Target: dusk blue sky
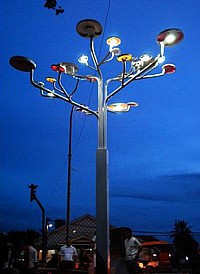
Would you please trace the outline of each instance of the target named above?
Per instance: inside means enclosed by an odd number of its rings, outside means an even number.
[[[184,40],[177,45],[165,50],[166,63],[176,64],[176,73],[157,78],[133,82],[111,99],[109,103],[135,101],[140,105],[123,114],[108,113],[108,139],[110,195],[110,223],[116,226],[128,226],[137,231],[170,232],[173,228],[175,220],[185,219],[195,232],[200,232],[200,109],[199,43],[200,1],[174,0],[137,0],[133,1],[107,0],[90,0],[65,1],[57,0],[58,4],[64,8],[65,12],[56,16],[53,10],[44,9],[45,0],[30,1],[20,1],[2,0],[0,3],[1,31],[0,59],[1,91],[0,108],[1,134],[0,193],[0,231],[32,229],[39,230],[41,226],[41,211],[35,201],[31,203],[29,197],[30,193],[29,184],[38,184],[37,196],[46,210],[46,215],[52,219],[66,219],[66,199],[67,165],[70,105],[61,100],[44,98],[29,82],[29,74],[14,69],[9,63],[9,58],[16,55],[29,57],[36,62],[35,80],[44,82],[47,87],[52,87],[45,80],[46,76],[56,77],[56,72],[50,69],[51,64],[62,62],[72,62],[79,66],[79,74],[91,74],[92,72],[77,61],[81,54],[89,54],[89,39],[82,38],[76,31],[76,24],[83,19],[94,19],[101,23],[104,33],[95,40],[97,55],[103,57],[109,50],[105,40],[112,35],[119,36],[122,41],[120,48],[122,53],[130,53],[136,58],[147,52],[156,57],[160,49],[155,40],[159,32],[169,28],[180,28],[184,33]],[[76,112],[73,117],[73,138],[71,208],[71,220],[88,213],[95,216],[95,178],[97,138],[97,122],[95,116],[89,116]],[[79,86],[79,90],[75,96],[80,102],[95,108],[97,103],[97,85],[82,80]],[[115,60],[103,66],[104,79],[115,77],[121,73],[123,65]],[[69,92],[73,90],[76,81],[64,74],[63,83]],[[161,72],[162,63],[154,72]],[[89,55],[90,64],[93,61]]]

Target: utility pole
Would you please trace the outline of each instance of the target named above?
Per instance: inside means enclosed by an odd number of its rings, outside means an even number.
[[[30,201],[31,203],[34,199],[40,208],[42,212],[42,261],[45,262],[46,262],[46,235],[45,231],[46,233],[45,224],[46,226],[45,221],[45,210],[41,203],[37,197],[36,194],[36,190],[38,186],[39,185],[32,184],[28,186],[30,189],[31,190],[30,195]]]

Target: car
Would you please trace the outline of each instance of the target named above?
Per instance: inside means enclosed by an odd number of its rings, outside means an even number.
[[[172,271],[171,256],[171,246],[172,245],[167,242],[163,241],[154,241],[150,242],[146,242],[142,243],[142,247],[140,252],[139,254],[138,263],[139,271],[145,273],[164,272],[168,271],[168,272]]]

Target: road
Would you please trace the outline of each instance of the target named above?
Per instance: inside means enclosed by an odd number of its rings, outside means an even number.
[[[128,272],[127,272],[125,263],[124,259],[120,258],[122,259],[112,260],[111,261],[111,274],[128,274]],[[156,272],[156,274],[170,274],[174,273],[179,274],[190,274],[192,273],[187,270],[186,270],[179,272],[177,272],[173,271],[175,272],[165,273],[167,272],[163,273],[164,272],[160,273]]]

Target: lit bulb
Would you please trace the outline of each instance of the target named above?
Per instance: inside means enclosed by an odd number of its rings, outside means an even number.
[[[84,55],[80,55],[82,56],[78,59],[78,62],[86,65],[87,67],[88,63],[88,56]]]
[[[106,41],[109,46],[109,50],[112,51],[113,47],[115,47],[121,44],[121,39],[118,37],[111,37],[106,40],[108,41]]]
[[[169,44],[173,44],[176,38],[177,37],[173,34],[168,34],[170,35],[167,35],[165,39],[165,43]]]
[[[141,61],[146,62],[147,62],[152,59],[152,56],[148,54],[145,54],[141,56],[140,59]]]
[[[165,56],[161,56],[160,58],[159,56],[158,63],[160,64],[164,62],[165,60]]]

